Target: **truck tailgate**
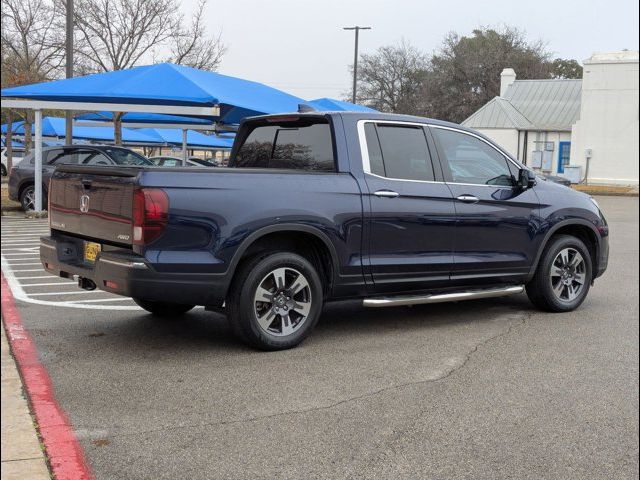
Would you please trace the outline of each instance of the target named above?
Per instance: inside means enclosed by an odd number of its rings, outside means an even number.
[[[49,212],[51,228],[110,243],[132,245],[133,205],[133,196],[138,170],[133,168],[76,167],[65,166],[57,169],[52,178],[49,190]]]

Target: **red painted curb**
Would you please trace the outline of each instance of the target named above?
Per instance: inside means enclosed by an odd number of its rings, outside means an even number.
[[[58,480],[93,480],[94,477],[86,461],[81,447],[64,412],[54,397],[52,382],[44,366],[39,362],[36,348],[29,334],[23,325],[12,294],[3,274],[0,274],[2,291],[1,305],[2,315],[11,349],[22,378],[23,384],[27,392],[54,476]]]

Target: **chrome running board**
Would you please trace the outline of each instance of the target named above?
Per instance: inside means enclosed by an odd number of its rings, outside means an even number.
[[[460,292],[441,294],[389,297],[367,298],[363,300],[363,307],[383,307],[438,303],[444,302],[469,300],[498,297],[521,293],[525,290],[523,285],[481,290],[475,290]]]

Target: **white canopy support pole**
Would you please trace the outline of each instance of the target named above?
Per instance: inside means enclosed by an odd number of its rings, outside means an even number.
[[[182,133],[182,165],[183,167],[187,165],[187,159],[188,155],[187,148],[187,130],[183,128]]]
[[[35,113],[35,152],[34,156],[35,162],[35,201],[34,210],[41,213],[43,205],[42,176],[42,110],[37,109],[33,112]]]

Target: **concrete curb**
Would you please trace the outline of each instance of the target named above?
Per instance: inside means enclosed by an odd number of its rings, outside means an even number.
[[[47,465],[25,396],[23,392],[23,385],[15,363],[10,353],[3,322],[1,330],[1,347],[2,389],[1,398],[2,436],[1,480],[19,479],[47,480],[51,478]]]

